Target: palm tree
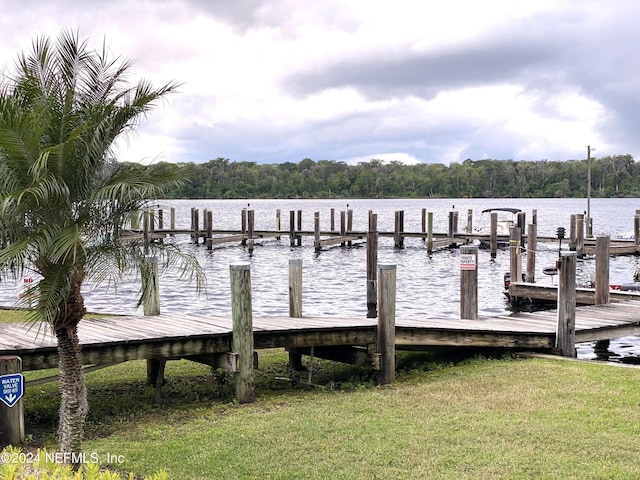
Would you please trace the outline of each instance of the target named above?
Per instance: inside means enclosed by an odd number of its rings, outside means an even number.
[[[145,207],[150,199],[161,198],[164,190],[181,182],[172,166],[152,169],[136,164],[120,164],[113,159],[114,141],[121,136],[134,131],[141,119],[164,96],[177,88],[177,84],[169,83],[155,90],[145,79],[132,86],[126,79],[133,63],[112,58],[106,49],[94,51],[73,32],[63,31],[55,42],[43,36],[35,41],[29,54],[19,54],[13,75],[2,78],[0,85],[0,275],[20,278],[28,271],[34,271],[40,279],[29,291],[27,297],[36,299],[31,320],[48,322],[57,340],[59,359],[61,403],[58,435],[61,451],[79,454],[88,407],[77,328],[85,313],[82,285],[108,282],[114,286],[124,273],[136,269],[145,274],[143,259],[150,249],[158,252],[163,265],[176,267],[202,287],[205,281],[201,268],[193,256],[182,252],[174,243],[143,245],[138,241],[123,241],[120,231],[135,212]],[[143,303],[150,289],[142,287],[139,304]]]

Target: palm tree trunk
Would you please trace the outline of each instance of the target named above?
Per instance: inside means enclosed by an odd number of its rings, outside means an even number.
[[[81,459],[80,453],[82,446],[84,427],[88,411],[87,393],[84,375],[82,369],[82,357],[79,340],[77,333],[77,326],[73,325],[61,329],[56,332],[58,346],[61,402],[60,406],[58,434],[61,452],[71,454],[72,463],[79,463]]]

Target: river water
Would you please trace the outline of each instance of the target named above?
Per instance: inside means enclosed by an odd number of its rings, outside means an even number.
[[[314,250],[312,237],[305,237],[301,247],[290,247],[288,238],[257,240],[252,256],[240,243],[229,243],[209,251],[202,245],[191,245],[189,236],[176,236],[173,240],[194,253],[207,273],[207,292],[197,297],[194,286],[180,279],[176,271],[162,272],[160,280],[161,312],[205,313],[227,315],[231,314],[229,264],[242,262],[251,264],[253,313],[257,315],[288,315],[288,259],[301,258],[303,263],[303,315],[308,316],[366,316],[366,248],[363,242],[350,248],[330,247],[318,254]],[[558,227],[565,227],[568,237],[571,214],[584,213],[587,208],[586,199],[477,199],[295,200],[172,200],[161,203],[167,220],[169,207],[176,207],[176,228],[189,228],[191,208],[212,210],[215,229],[240,229],[242,208],[255,210],[255,230],[275,230],[276,209],[281,209],[281,229],[288,230],[290,210],[302,210],[303,230],[313,230],[313,212],[320,212],[321,230],[329,230],[331,207],[336,211],[336,228],[339,228],[339,211],[353,209],[353,231],[368,230],[368,214],[370,210],[378,215],[378,231],[393,231],[395,210],[404,210],[405,232],[421,232],[421,210],[433,211],[434,231],[445,233],[448,227],[448,212],[453,209],[459,212],[459,231],[464,231],[468,209],[473,209],[474,228],[489,222],[481,217],[481,210],[494,207],[511,207],[523,209],[529,224],[533,208],[537,211],[538,235],[555,236]],[[378,263],[397,265],[397,318],[416,318],[459,317],[459,251],[446,249],[428,255],[423,240],[406,238],[403,249],[394,249],[392,238],[380,237]],[[480,249],[478,262],[479,310],[480,317],[509,313],[510,307],[503,292],[503,275],[509,268],[509,251],[499,250],[496,259],[491,259],[488,251]],[[632,232],[635,210],[640,208],[640,199],[591,199],[590,206],[594,234],[604,233],[613,236]],[[142,312],[135,308],[140,285],[138,277],[126,277],[116,289],[107,286],[87,287],[84,292],[87,310],[127,314]],[[631,283],[634,270],[640,265],[637,256],[617,256],[611,258],[610,283]],[[558,255],[558,245],[538,243],[536,281],[552,283],[553,279],[542,274],[542,268],[553,264]],[[612,342],[613,359],[640,358],[640,343],[636,337],[626,337]],[[7,280],[0,287],[0,305],[12,305],[22,284]],[[578,282],[587,281],[595,269],[595,259],[578,260]],[[595,358],[591,344],[578,347],[579,357]]]

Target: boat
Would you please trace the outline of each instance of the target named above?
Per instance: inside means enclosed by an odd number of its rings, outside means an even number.
[[[517,214],[522,212],[520,208],[493,207],[481,211],[481,226],[476,230],[480,233],[490,235],[490,226],[491,224],[490,217],[492,213],[497,213],[496,235],[499,237],[509,236],[511,228],[515,227]],[[497,238],[497,247],[501,248],[505,248],[509,246],[509,240]],[[490,248],[490,239],[480,239],[480,248]]]

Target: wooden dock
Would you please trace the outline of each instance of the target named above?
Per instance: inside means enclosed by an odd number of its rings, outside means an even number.
[[[79,324],[79,336],[81,341],[84,361],[87,365],[104,364],[143,359],[172,359],[187,358],[210,364],[218,364],[217,356],[233,353],[232,342],[233,327],[231,317],[208,315],[161,314],[157,316],[120,316],[86,319]],[[493,347],[520,350],[539,350],[551,352],[555,349],[557,310],[529,312],[470,320],[455,318],[411,318],[395,320],[395,348],[426,349],[437,347]],[[269,316],[253,318],[254,349],[326,347],[339,349],[346,346],[357,347],[371,353],[376,352],[377,319],[345,318]],[[576,342],[587,342],[640,334],[640,302],[628,301],[604,305],[577,307],[576,312]],[[41,327],[39,333],[37,326],[21,323],[3,324],[0,334],[0,355],[16,355],[22,358],[24,371],[58,367],[58,358],[55,339],[46,325]]]

